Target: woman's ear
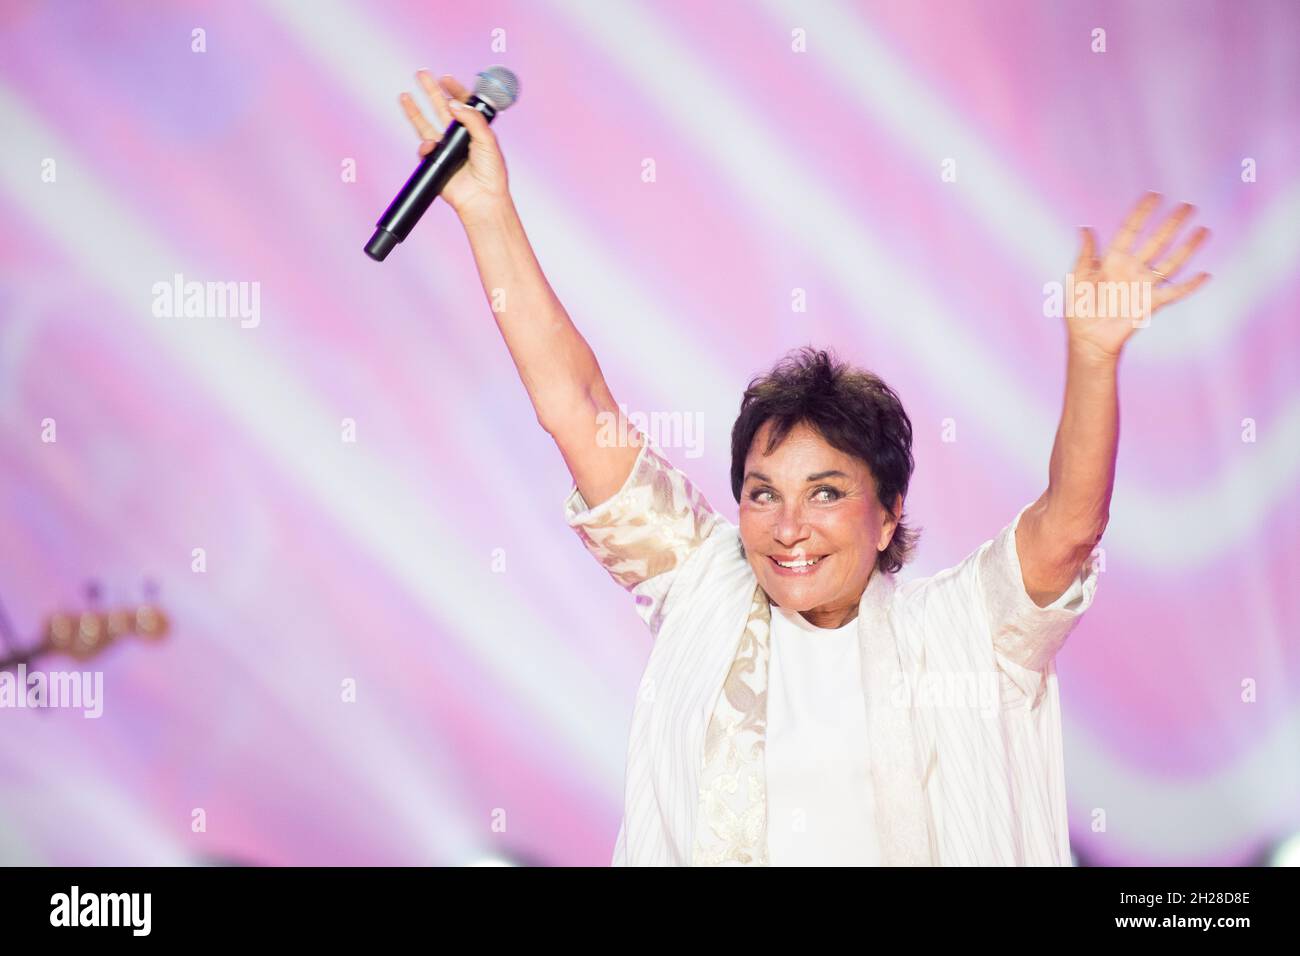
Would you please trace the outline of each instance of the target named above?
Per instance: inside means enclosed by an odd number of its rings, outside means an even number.
[[[889,546],[901,518],[903,506],[903,495],[897,494],[892,513],[886,511],[882,523],[881,536],[877,545],[877,551],[882,552]]]

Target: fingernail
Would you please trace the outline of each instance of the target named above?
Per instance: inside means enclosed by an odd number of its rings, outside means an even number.
[[[448,99],[448,105],[454,110],[465,108],[465,104],[453,99]]]

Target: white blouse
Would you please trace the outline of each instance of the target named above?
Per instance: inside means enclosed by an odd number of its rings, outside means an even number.
[[[773,605],[766,737],[769,863],[775,866],[879,866],[867,731],[867,711],[861,677],[857,619],[837,628],[819,628],[799,614]]]

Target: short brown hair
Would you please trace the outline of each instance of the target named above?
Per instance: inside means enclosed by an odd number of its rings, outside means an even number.
[[[829,445],[866,463],[873,477],[879,502],[892,515],[895,496],[906,496],[913,467],[911,422],[895,392],[875,374],[842,363],[830,352],[806,346],[785,355],[768,374],[752,379],[744,392],[739,415],[732,429],[731,485],[736,502],[740,501],[745,462],[753,440],[764,423],[771,420],[773,425],[764,454],[771,454],[795,426],[803,422],[820,434]],[[910,558],[920,533],[907,526],[901,513],[889,546],[877,555],[877,569],[890,574],[899,571]]]

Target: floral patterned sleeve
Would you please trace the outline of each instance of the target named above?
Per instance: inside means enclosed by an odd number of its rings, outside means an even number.
[[[573,528],[587,549],[618,584],[634,595],[637,612],[656,636],[662,622],[673,580],[683,564],[706,540],[722,519],[688,477],[646,442],[622,487],[610,498],[589,509],[575,483],[564,503],[565,521]]]
[[[1091,606],[1098,583],[1098,564],[1086,561],[1064,593],[1046,607],[1039,607],[1026,593],[1015,538],[1016,528],[1022,516],[1031,505],[1025,505],[982,554],[978,565],[981,589],[999,667],[1028,699],[1036,703],[1041,698],[1045,684],[1047,663],[1053,659],[1084,612]]]

